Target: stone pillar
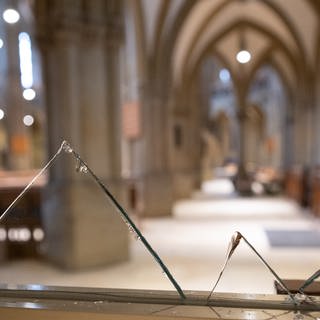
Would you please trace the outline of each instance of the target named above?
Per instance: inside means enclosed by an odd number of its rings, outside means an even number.
[[[239,108],[238,112],[239,132],[240,137],[239,140],[240,143],[239,148],[239,160],[238,171],[237,176],[235,180],[235,185],[236,189],[240,194],[247,195],[252,193],[251,186],[251,181],[247,171],[247,160],[246,156],[247,152],[247,145],[246,147],[247,140],[246,136],[248,135],[247,130],[246,97],[246,92],[242,86],[238,90],[239,95],[238,98]]]
[[[294,112],[293,108],[292,97],[290,97],[289,101],[285,107],[284,123],[283,134],[284,134],[283,139],[282,145],[283,147],[283,164],[285,171],[289,170],[293,165],[294,164],[293,153],[294,142],[293,138],[294,116]]]
[[[121,25],[120,16],[110,14],[109,3],[102,1],[87,1],[83,3],[78,1],[60,1],[59,5],[50,1],[38,0],[35,5],[37,21],[38,39],[42,55],[45,82],[49,141],[49,153],[53,154],[64,139],[68,141],[121,203],[125,206],[122,181],[119,166],[121,162],[119,122],[119,62],[117,57],[122,38],[121,30],[117,27]],[[46,244],[44,249],[49,259],[66,268],[80,268],[104,265],[128,259],[128,230],[115,208],[111,205],[97,185],[93,182],[88,174],[77,173],[75,169],[76,163],[71,154],[63,154],[52,168],[43,208],[43,217],[46,235]]]
[[[314,127],[313,134],[313,164],[319,167],[320,163],[320,138],[319,140],[320,132],[320,127],[319,123],[320,119],[320,78],[319,76],[316,80],[316,85],[315,83],[316,91],[315,89],[316,94],[315,101],[315,108],[313,120]]]
[[[244,108],[242,108],[238,113],[239,129],[240,137],[239,160],[239,167],[244,170],[245,170],[246,164],[246,124],[247,119],[246,118],[246,113]]]
[[[166,115],[166,104],[162,99],[156,98],[151,89],[145,97],[143,105],[144,105],[143,123],[144,125],[144,148],[145,166],[142,181],[143,213],[144,216],[159,216],[171,214],[171,210],[173,201],[172,184],[172,177],[169,171],[168,162],[168,131]]]
[[[170,109],[170,156],[170,168],[173,180],[173,194],[174,200],[185,198],[189,198],[195,190],[201,188],[203,173],[202,163],[204,147],[205,142],[203,138],[204,126],[208,116],[207,107],[194,107],[205,104],[201,99],[199,91],[198,83],[192,82],[186,90],[186,87],[180,89],[181,94],[176,93],[172,99],[172,105]],[[211,167],[210,174],[214,173]]]
[[[309,168],[311,168],[312,162],[313,144],[312,146],[314,123],[313,119],[315,116],[315,106],[313,90],[312,86],[308,80],[304,93],[304,97],[302,107],[304,111],[304,137],[303,142],[305,146],[305,150],[304,161],[305,165]]]
[[[144,35],[142,27],[139,23],[140,17],[134,1],[130,1],[126,3],[127,7],[126,25],[127,25],[126,33],[128,37],[126,43],[126,61],[127,93],[124,98],[130,101],[138,101],[140,106],[141,126],[141,135],[133,140],[124,142],[124,147],[127,152],[127,160],[126,164],[128,177],[133,181],[133,188],[137,203],[137,213],[143,216],[154,216],[167,215],[171,213],[172,201],[172,180],[168,166],[168,140],[167,103],[163,93],[165,89],[158,90],[155,84],[163,78],[155,69],[155,63],[151,63],[146,51]]]
[[[293,128],[294,132],[294,161],[296,165],[308,165],[310,158],[310,123],[311,110],[310,105],[307,104],[302,89],[296,93],[294,108],[294,124]]]

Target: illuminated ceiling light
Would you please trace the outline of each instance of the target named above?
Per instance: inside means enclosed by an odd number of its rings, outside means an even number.
[[[225,69],[221,69],[219,73],[219,79],[224,83],[226,83],[230,81],[230,73],[227,69],[223,68]]]
[[[237,61],[242,64],[244,64],[248,63],[251,59],[251,55],[249,51],[246,49],[248,48],[245,29],[243,27],[240,31],[239,38],[239,50],[236,56]]]
[[[12,9],[6,9],[3,13],[3,18],[5,21],[6,22],[10,24],[13,24],[19,21],[20,17],[20,15],[16,10]]]
[[[24,115],[23,122],[26,126],[32,126],[32,125],[34,122],[34,117],[30,115],[26,115],[25,117]]]
[[[242,50],[238,52],[236,56],[237,61],[242,64],[248,63],[251,59],[251,55],[249,51],[245,50]]]
[[[25,100],[31,101],[36,97],[36,93],[35,90],[34,90],[30,88],[29,89],[25,89],[23,92],[23,96]]]
[[[0,120],[2,120],[3,119],[5,114],[3,110],[1,108],[0,111]]]
[[[2,39],[0,37],[0,49],[3,47],[4,43]]]

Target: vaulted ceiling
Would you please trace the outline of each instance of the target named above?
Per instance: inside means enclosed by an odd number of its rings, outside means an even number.
[[[161,66],[171,66],[170,71],[174,84],[178,85],[187,77],[191,76],[207,55],[216,55],[235,76],[239,70],[239,64],[235,58],[236,54],[240,47],[240,42],[245,40],[246,48],[252,55],[252,59],[247,67],[249,74],[265,61],[271,61],[286,80],[287,84],[293,86],[297,79],[302,74],[310,76],[317,67],[319,62],[319,19],[320,5],[318,0],[292,0],[288,1],[280,0],[140,0],[140,5],[146,55]]]

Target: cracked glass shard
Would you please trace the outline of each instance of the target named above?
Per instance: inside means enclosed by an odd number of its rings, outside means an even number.
[[[266,261],[259,253],[254,247],[241,233],[237,231],[232,237],[229,245],[225,262],[219,275],[217,280],[214,285],[207,299],[209,301],[224,272],[228,262],[238,246],[241,240],[242,239],[252,250],[269,270],[277,280],[286,292],[290,298],[292,302],[296,305],[298,305],[306,301],[309,298],[306,294],[304,299],[301,299],[299,294],[295,295],[290,291],[284,282],[270,265]],[[310,278],[314,279],[313,278],[317,273]],[[308,300],[312,302],[311,298]]]
[[[63,141],[55,154],[50,159],[47,163],[34,177],[0,216],[0,222],[2,222],[18,202],[41,175],[54,164],[55,161],[62,151],[73,156],[76,162],[76,172],[88,174],[95,181],[118,212],[131,233],[133,233],[135,237],[141,241],[146,249],[153,257],[176,290],[183,302],[187,297],[167,267],[157,253],[151,246],[139,229],[134,223],[124,208],[120,204],[102,181],[98,178],[94,172],[89,166],[71,146],[67,141]],[[304,289],[316,280],[320,275],[320,270],[317,271],[306,280],[298,290],[298,293],[295,295],[289,290],[283,281],[254,247],[240,232],[235,232],[231,239],[224,264],[218,277],[210,293],[202,304],[210,307],[211,299],[215,289],[219,282],[225,270],[227,265],[233,254],[242,240],[247,244],[269,270],[287,293],[289,298],[297,310],[301,304],[307,303],[318,304],[315,300],[304,293]],[[297,313],[295,318],[300,318],[300,313]]]
[[[52,166],[54,162],[61,153],[63,151],[68,154],[73,155],[76,161],[76,171],[89,174],[102,190],[112,204],[117,210],[120,215],[127,226],[130,232],[134,234],[136,238],[140,240],[143,244],[147,251],[151,254],[154,259],[159,265],[164,273],[172,284],[178,293],[181,299],[184,300],[186,297],[183,291],[169,270],[160,257],[157,253],[142,234],[138,227],[136,226],[124,208],[120,204],[102,181],[98,178],[94,172],[81,157],[71,146],[67,141],[63,141],[57,151],[43,168],[39,172],[13,201],[3,213],[0,217],[0,222],[4,220],[7,215],[24,195],[28,190],[34,183],[48,168]]]

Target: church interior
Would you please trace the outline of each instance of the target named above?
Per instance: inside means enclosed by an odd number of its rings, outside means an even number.
[[[231,236],[240,231],[283,279],[304,281],[320,267],[320,2],[315,0],[0,0],[0,195],[0,283],[64,286],[172,290],[172,286],[136,235],[101,185],[107,188],[185,289],[210,291],[224,264]],[[230,260],[215,291],[254,294],[276,293],[274,277],[249,245],[242,241]],[[320,284],[313,284],[320,295]],[[28,191],[18,198],[29,183]]]

